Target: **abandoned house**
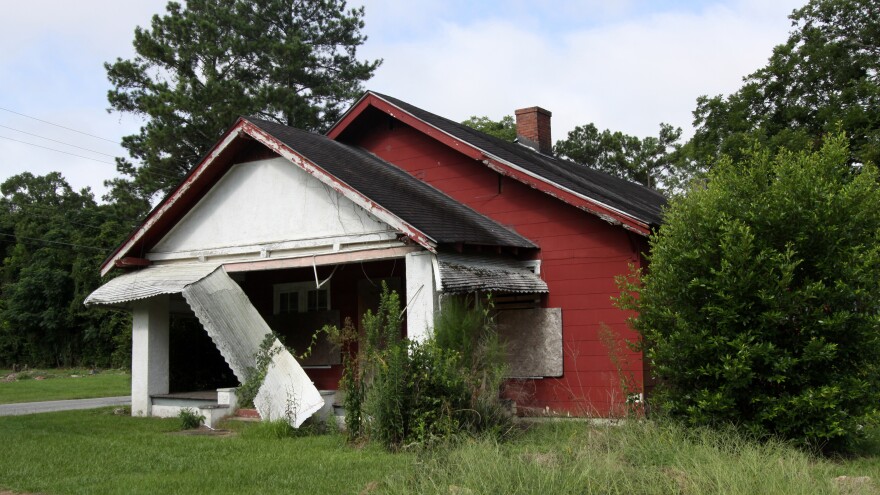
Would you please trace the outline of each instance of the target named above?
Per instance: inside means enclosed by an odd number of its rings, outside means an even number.
[[[549,112],[537,106],[516,111],[518,140],[506,142],[385,95],[367,91],[324,136],[253,118],[240,118],[176,188],[104,262],[100,272],[125,271],[91,294],[85,304],[125,308],[133,312],[132,415],[174,415],[182,407],[201,407],[209,422],[235,406],[234,388],[254,364],[254,355],[270,329],[283,336],[287,345],[300,352],[324,324],[341,325],[346,318],[358,323],[368,307],[375,310],[382,282],[397,290],[405,307],[405,329],[409,339],[424,339],[431,331],[434,314],[447,296],[492,293],[500,335],[506,346],[510,378],[503,392],[520,411],[608,416],[644,383],[642,357],[619,343],[636,337],[626,325],[627,313],[614,307],[612,297],[619,293],[614,278],[644,264],[648,234],[660,223],[663,197],[657,192],[552,156]],[[310,355],[299,361],[285,351],[276,354],[255,403],[263,418],[294,414],[296,425],[320,409],[331,408],[341,375],[341,350],[318,338]],[[632,381],[636,388],[621,387],[621,378]]]

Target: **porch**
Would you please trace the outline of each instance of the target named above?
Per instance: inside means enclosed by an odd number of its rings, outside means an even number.
[[[413,339],[428,333],[434,302],[432,255],[418,248],[385,249],[385,256],[362,256],[359,260],[330,255],[296,259],[221,265],[162,265],[124,275],[110,282],[90,297],[90,304],[109,304],[133,311],[132,415],[174,417],[184,408],[198,409],[209,426],[237,409],[237,399],[233,387],[245,380],[264,335],[273,330],[291,350],[282,364],[274,357],[269,372],[280,371],[283,376],[273,380],[269,376],[260,390],[264,407],[256,404],[263,418],[279,418],[286,401],[304,409],[303,416],[332,414],[340,377],[343,350],[333,346],[319,330],[325,325],[341,326],[347,319],[359,323],[364,312],[377,307],[382,284],[398,291],[409,304],[406,332]],[[191,288],[206,284],[209,279],[226,280],[230,286],[195,296]],[[301,398],[304,389],[315,390],[308,404]],[[302,379],[290,381],[289,374],[299,373]],[[228,299],[229,292],[239,292],[238,299]]]

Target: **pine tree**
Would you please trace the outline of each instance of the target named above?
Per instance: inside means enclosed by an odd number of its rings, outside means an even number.
[[[346,105],[362,92],[361,83],[371,77],[381,61],[358,61],[355,50],[367,39],[362,35],[364,8],[346,10],[345,0],[189,0],[185,6],[171,1],[164,16],[154,15],[149,30],[137,26],[133,43],[137,55],[131,60],[118,59],[104,65],[113,88],[108,93],[110,110],[143,116],[146,122],[138,134],[123,137],[123,144],[134,161],[120,160],[116,168],[133,179],[139,194],[147,198],[159,191],[169,191],[216,141],[222,132],[240,115],[252,115],[308,130],[322,130],[337,119]],[[116,180],[116,186],[124,189],[126,180]]]

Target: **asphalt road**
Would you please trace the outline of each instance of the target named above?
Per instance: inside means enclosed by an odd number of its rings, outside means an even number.
[[[65,400],[9,404],[4,404],[0,405],[0,416],[22,415],[40,413],[70,410],[101,408],[99,407],[129,405],[130,403],[130,396],[122,396],[118,397],[111,397],[87,399]]]

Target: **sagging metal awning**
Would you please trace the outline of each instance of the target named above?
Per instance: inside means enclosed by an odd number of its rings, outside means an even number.
[[[262,343],[271,330],[236,282],[230,278],[221,266],[202,264],[195,265],[182,264],[151,267],[119,276],[93,292],[84,302],[88,305],[104,305],[117,306],[158,295],[181,293],[238,379],[244,383],[257,367],[256,359]],[[295,428],[325,405],[320,393],[297,362],[281,343],[276,339],[272,347],[272,360],[254,402],[261,417],[265,419],[287,419]]]
[[[489,292],[530,293],[549,293],[546,282],[536,275],[527,262],[500,257],[438,253],[437,258],[442,291],[448,293],[464,293],[480,291]]]
[[[153,266],[118,276],[100,287],[90,294],[83,303],[88,306],[96,305],[121,307],[133,301],[144,299],[163,294],[177,294],[182,292],[185,287],[205,277],[217,269],[219,265],[215,264],[199,263],[201,264],[182,264]]]

